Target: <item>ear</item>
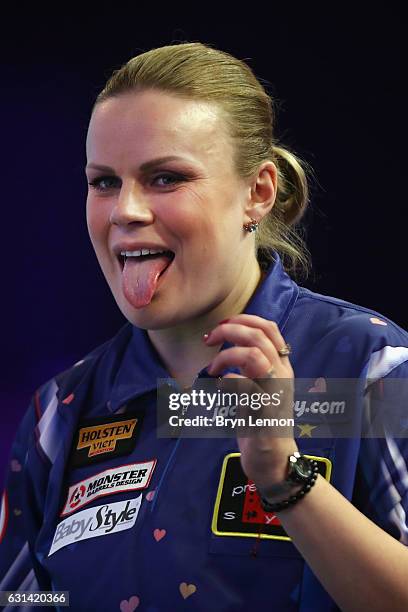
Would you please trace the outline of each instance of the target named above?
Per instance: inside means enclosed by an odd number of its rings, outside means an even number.
[[[245,208],[245,218],[244,223],[249,222],[251,218],[255,218],[259,222],[272,208],[276,200],[278,175],[276,165],[271,161],[266,161],[261,164],[254,178],[252,177],[250,185],[250,193]]]

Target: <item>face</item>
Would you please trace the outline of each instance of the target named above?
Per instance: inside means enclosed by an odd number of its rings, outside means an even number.
[[[126,93],[97,105],[91,118],[87,139],[87,176],[89,187],[87,202],[87,221],[90,237],[101,268],[122,313],[134,325],[147,329],[167,328],[201,316],[215,309],[233,294],[239,295],[253,271],[248,262],[254,263],[253,244],[241,227],[249,218],[244,215],[250,189],[235,173],[233,166],[233,148],[220,113],[214,105],[180,98],[158,91],[145,91],[137,93]],[[167,251],[172,253],[122,257],[119,252],[137,252],[144,248]],[[168,157],[168,161],[153,161]]]

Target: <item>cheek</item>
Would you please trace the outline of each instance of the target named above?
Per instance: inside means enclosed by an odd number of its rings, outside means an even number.
[[[102,240],[107,233],[109,225],[108,218],[106,212],[102,207],[98,207],[90,201],[87,201],[86,210],[86,216],[88,231],[92,242],[94,246],[100,241]]]
[[[195,251],[206,251],[214,247],[219,241],[219,231],[217,218],[208,209],[203,207],[200,202],[195,207],[187,206],[174,206],[171,211],[167,210],[160,215],[161,220],[165,226],[166,230],[172,234],[177,242],[183,247],[188,248],[188,252]]]

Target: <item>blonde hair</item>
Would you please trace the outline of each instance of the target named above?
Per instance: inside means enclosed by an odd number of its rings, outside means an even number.
[[[152,49],[133,57],[119,69],[115,70],[96,99],[92,112],[99,103],[126,92],[154,89],[175,94],[186,99],[195,99],[217,104],[221,110],[235,146],[234,163],[237,175],[244,179],[255,176],[261,163],[267,160],[274,161],[278,171],[278,183],[275,203],[270,212],[260,221],[259,228],[255,235],[256,252],[258,260],[263,267],[273,258],[271,250],[275,250],[280,254],[285,269],[294,276],[307,276],[311,267],[310,254],[301,234],[302,229],[295,227],[303,215],[309,202],[308,174],[314,173],[310,166],[293,152],[283,146],[274,139],[273,132],[275,117],[274,102],[247,64],[227,53],[213,48],[209,45],[198,42],[184,42]]]

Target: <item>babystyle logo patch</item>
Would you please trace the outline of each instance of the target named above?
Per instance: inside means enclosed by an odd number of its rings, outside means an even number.
[[[141,505],[142,495],[139,495],[136,499],[117,502],[83,510],[68,518],[59,523],[56,529],[48,557],[67,545],[91,538],[107,535],[132,528],[134,525]]]
[[[242,469],[240,461],[240,453],[231,453],[224,458],[212,522],[212,531],[215,535],[224,536],[238,536],[276,539],[290,541],[291,539],[284,530],[279,520],[275,514],[265,512],[262,507],[256,485],[248,479]],[[304,455],[317,461],[321,475],[330,481],[331,469],[331,461],[325,457],[320,457]]]
[[[108,458],[126,455],[131,453],[135,447],[136,439],[141,427],[143,414],[136,415],[124,414],[122,415],[99,417],[82,423],[75,437],[71,461],[72,467],[79,467],[108,459]]]
[[[66,516],[76,511],[99,497],[123,492],[144,489],[149,485],[157,459],[144,462],[128,464],[116,467],[100,472],[69,487],[66,501],[60,516]]]

